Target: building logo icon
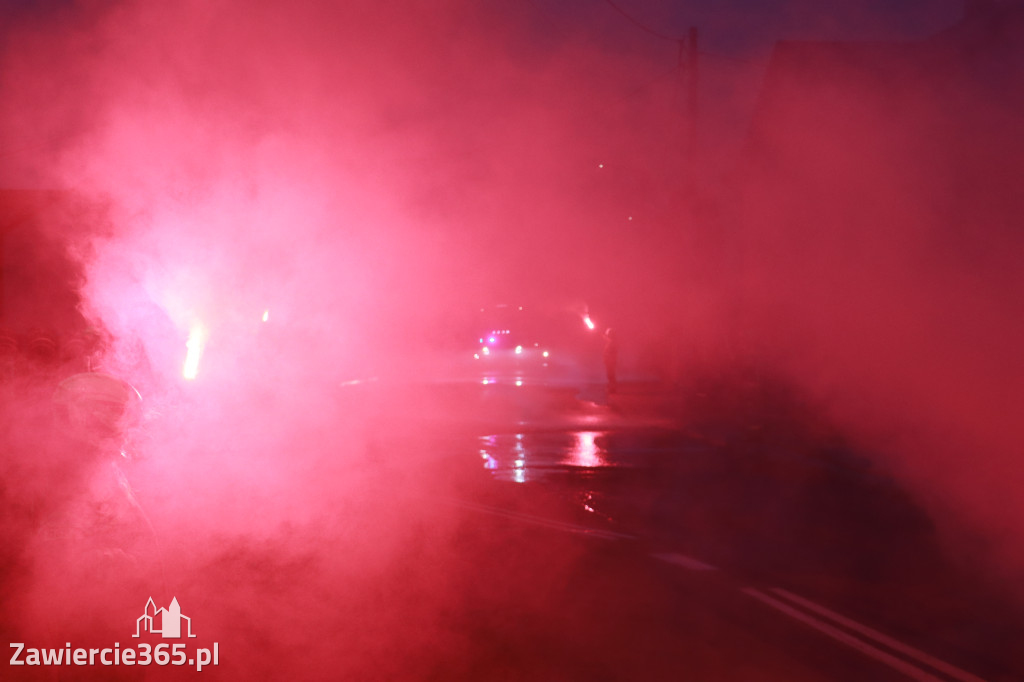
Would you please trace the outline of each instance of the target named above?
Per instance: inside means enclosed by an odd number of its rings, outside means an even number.
[[[159,633],[164,638],[176,639],[182,637],[182,620],[186,623],[187,637],[192,638],[197,636],[191,632],[191,618],[181,614],[180,607],[175,596],[168,608],[156,608],[151,596],[145,605],[144,614],[137,619],[136,633],[132,636],[137,639],[142,632]]]

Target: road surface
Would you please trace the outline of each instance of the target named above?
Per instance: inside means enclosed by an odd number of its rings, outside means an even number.
[[[1024,680],[1021,614],[997,584],[986,581],[969,559],[945,553],[930,518],[893,479],[806,415],[762,412],[712,396],[631,383],[609,398],[600,387],[366,382],[340,386],[337,401],[302,427],[261,424],[268,435],[242,442],[223,427],[228,411],[180,417],[163,439],[189,428],[226,436],[216,441],[205,435],[194,453],[155,454],[123,467],[147,526],[136,525],[141,541],[86,548],[41,540],[41,525],[8,531],[0,605],[0,633],[29,647],[137,645],[136,626],[150,597],[162,608],[175,599],[196,635],[189,647],[219,648],[219,662],[202,670],[204,679],[601,680],[787,681],[834,680]],[[189,666],[50,668],[6,665],[2,679],[190,679],[198,673]],[[97,505],[71,482],[64,491],[79,504],[49,504],[60,514]],[[32,510],[7,504],[8,518],[34,519]]]

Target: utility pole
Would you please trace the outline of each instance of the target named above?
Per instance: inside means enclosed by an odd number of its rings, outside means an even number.
[[[687,38],[679,40],[679,65],[683,74],[686,93],[686,105],[684,137],[684,152],[686,159],[686,188],[689,193],[693,190],[697,173],[697,162],[696,158],[697,146],[698,98],[698,31],[696,27],[689,27]]]
[[[687,127],[687,149],[691,162],[695,159],[697,135],[698,99],[698,32],[696,27],[689,27],[688,38],[686,42],[687,52],[687,105],[687,114],[688,118]]]

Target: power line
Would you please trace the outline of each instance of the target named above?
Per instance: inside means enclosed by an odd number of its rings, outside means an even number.
[[[661,32],[641,22],[624,10],[612,0],[604,0],[607,4],[636,27],[659,39],[672,42],[677,44],[686,42],[687,38],[683,36],[672,36]],[[699,55],[730,62],[747,64],[756,63],[761,60],[751,57],[743,57],[717,52],[699,50]],[[541,9],[534,0],[529,1],[537,10]]]

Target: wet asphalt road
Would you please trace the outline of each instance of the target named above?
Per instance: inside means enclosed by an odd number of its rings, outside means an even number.
[[[579,388],[433,388],[435,401],[469,403],[428,447],[457,475],[438,503],[456,508],[474,547],[487,546],[488,562],[477,574],[493,576],[495,591],[482,600],[476,654],[463,672],[473,679],[913,680],[1024,680],[1024,659],[1016,643],[1023,631],[1020,614],[1002,597],[999,586],[972,572],[970,564],[944,554],[928,517],[892,478],[834,440],[785,430],[766,417],[751,425],[686,417],[686,399],[661,387],[633,385],[608,398],[599,387]]]
[[[249,505],[242,520],[230,516],[246,472],[224,470],[234,459],[201,456],[188,468],[125,468],[136,495],[149,514],[156,548],[96,557],[90,568],[75,551],[47,566],[18,559],[13,535],[1,597],[0,633],[12,640],[124,646],[147,595],[176,596],[200,633],[195,646],[220,645],[221,664],[202,671],[203,679],[256,680],[783,680],[1024,680],[1021,615],[998,584],[987,581],[969,560],[945,554],[930,519],[892,478],[807,416],[774,408],[774,412],[690,390],[628,384],[610,398],[599,387],[379,383],[343,387],[334,409],[354,415],[348,456],[326,453],[276,462],[280,508]],[[2,679],[193,679],[195,670],[174,667],[61,669],[6,667]],[[203,504],[200,489],[219,496],[211,511],[182,522],[183,511]],[[178,476],[176,490],[167,489],[168,470]],[[288,443],[299,446],[304,435],[290,432]]]

